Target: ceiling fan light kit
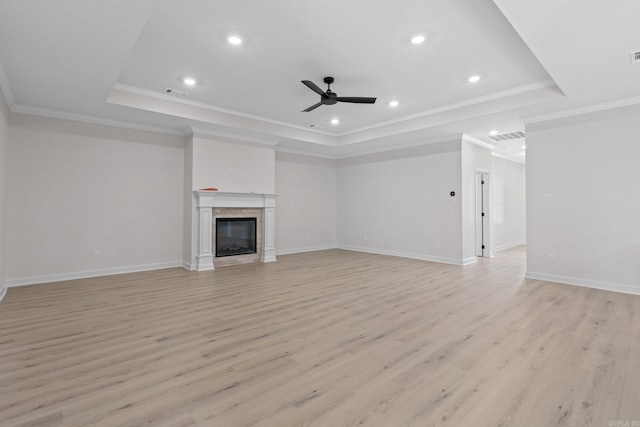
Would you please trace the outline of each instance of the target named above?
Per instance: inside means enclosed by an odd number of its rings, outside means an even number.
[[[339,102],[370,104],[374,104],[377,98],[373,97],[339,97],[336,92],[331,91],[330,85],[334,82],[334,78],[329,76],[328,76],[323,79],[324,83],[328,85],[328,89],[325,92],[314,83],[308,80],[302,80],[301,82],[309,88],[321,96],[320,102],[319,102],[301,111],[305,112],[309,112],[323,105],[333,105]]]

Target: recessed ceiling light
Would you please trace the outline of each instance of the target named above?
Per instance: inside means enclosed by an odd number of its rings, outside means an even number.
[[[399,104],[400,103],[396,100],[393,100],[389,102],[389,106],[394,108],[398,106]]]
[[[235,36],[229,36],[227,40],[228,40],[229,43],[234,45],[238,45],[242,44],[242,40],[240,37],[233,35]]]
[[[334,119],[330,119],[332,120],[330,121],[332,125],[336,125],[340,123],[339,119],[336,118],[332,118]]]
[[[411,38],[411,43],[415,45],[421,44],[422,43],[426,40],[426,36],[421,34],[417,35],[416,35]]]
[[[496,135],[500,132],[496,130],[491,130],[489,133],[489,135]]]
[[[183,82],[187,85],[190,86],[194,86],[196,84],[196,80],[190,77],[186,77],[188,78],[184,78]]]
[[[482,78],[478,75],[473,75],[468,78],[468,82],[473,83],[477,82]]]

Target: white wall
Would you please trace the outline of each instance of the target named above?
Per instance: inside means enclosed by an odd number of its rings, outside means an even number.
[[[6,292],[5,273],[5,247],[6,243],[5,232],[6,189],[7,173],[8,125],[9,110],[2,91],[0,88],[0,301]]]
[[[331,248],[336,247],[336,161],[334,160],[277,152],[275,166],[275,190],[279,195],[277,200],[276,231],[276,245],[279,254]]]
[[[103,274],[129,269],[143,269],[176,264],[182,257],[182,218],[183,138],[179,137],[24,115],[14,115],[9,130],[9,147],[6,274],[9,281],[15,284],[62,279],[79,275]],[[91,258],[94,250],[101,251],[98,259]]]
[[[493,156],[491,170],[492,174],[493,208],[493,238],[494,250],[498,251],[526,243],[526,211],[525,165]]]
[[[215,187],[224,192],[242,192],[275,193],[275,151],[273,147],[233,142],[224,142],[207,136],[193,135],[193,190],[209,187]]]
[[[422,259],[453,263],[461,263],[461,210],[459,197],[449,197],[450,190],[460,194],[461,180],[461,164],[460,141],[453,141],[445,143],[432,144],[414,148],[338,160],[338,216],[338,243],[340,247],[372,252],[393,254]]]
[[[640,293],[640,171],[639,161],[640,157],[640,105],[539,123],[526,126],[527,140],[527,273],[528,277]],[[554,262],[547,262],[550,254]]]
[[[476,171],[480,170],[482,171],[491,172],[492,160],[491,150],[467,141],[463,139],[461,145],[461,165],[462,183],[460,196],[462,208],[462,254],[464,262],[471,262],[476,260]],[[492,252],[493,240],[490,236],[487,244],[489,252]],[[490,219],[492,212],[485,210]]]

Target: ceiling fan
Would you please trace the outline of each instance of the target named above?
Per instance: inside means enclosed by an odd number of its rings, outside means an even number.
[[[323,81],[329,86],[326,92],[325,92],[314,83],[308,80],[300,81],[309,88],[321,96],[321,101],[307,108],[302,112],[309,112],[322,105],[332,105],[340,102],[371,104],[375,103],[376,99],[375,97],[341,97],[337,96],[337,93],[331,91],[330,86],[334,81],[334,77],[325,77]]]

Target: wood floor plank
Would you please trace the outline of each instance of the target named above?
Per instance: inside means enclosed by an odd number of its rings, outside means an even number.
[[[640,424],[640,297],[524,279],[525,248],[503,251],[496,257],[465,267],[339,250],[281,256],[276,263],[237,265],[202,273],[172,269],[11,288],[0,305],[0,426],[142,426],[464,426],[606,426],[615,422]]]

